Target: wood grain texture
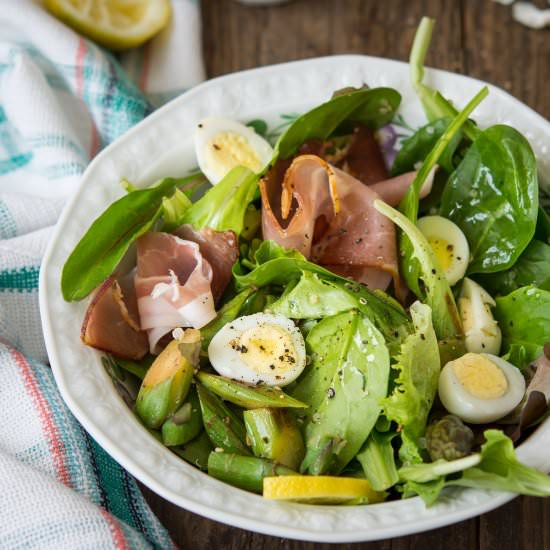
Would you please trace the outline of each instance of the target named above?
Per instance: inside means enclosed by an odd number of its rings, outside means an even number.
[[[262,8],[245,7],[232,0],[202,0],[204,50],[207,72],[210,77],[269,64],[332,54],[359,53],[406,60],[418,22],[423,15],[434,17],[437,23],[428,59],[430,66],[470,75],[502,87],[546,117],[550,118],[550,31],[532,31],[513,22],[510,8],[487,0],[295,0],[283,6]],[[433,550],[550,550],[550,500],[520,497],[499,509],[475,519],[422,534],[371,543],[339,545],[341,549],[398,550],[426,549]],[[231,550],[330,550],[335,545],[306,543],[260,535],[210,521],[172,505],[143,487],[143,493],[180,548],[196,550],[224,549]]]

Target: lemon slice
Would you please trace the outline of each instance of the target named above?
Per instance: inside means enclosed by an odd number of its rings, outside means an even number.
[[[138,46],[152,37],[168,23],[171,13],[170,0],[45,0],[44,5],[52,14],[80,33],[87,36],[98,44],[113,50],[121,50]]]
[[[374,491],[367,480],[347,477],[323,476],[310,476],[291,475],[275,477],[265,477],[263,481],[263,496],[268,499],[281,500],[289,500],[313,504],[339,504],[358,499],[364,499],[371,503],[380,502],[385,499],[385,493]]]

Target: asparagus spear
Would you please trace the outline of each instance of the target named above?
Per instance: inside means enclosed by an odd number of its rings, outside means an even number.
[[[223,399],[247,409],[270,407],[277,408],[307,408],[308,405],[289,396],[277,388],[264,386],[262,387],[254,387],[219,376],[214,375],[203,372],[199,372],[197,375],[198,380],[208,389]]]
[[[112,357],[115,363],[117,363],[124,370],[129,372],[137,377],[142,381],[148,370],[152,364],[155,358],[153,355],[147,354],[143,359],[139,361],[124,359],[117,357]]]
[[[144,377],[136,402],[136,412],[148,428],[159,429],[169,415],[173,413],[180,407],[188,392],[192,381],[193,371],[198,362],[198,356],[200,349],[200,334],[198,330],[189,329],[181,336],[170,343],[155,360]]]
[[[162,426],[162,435],[163,443],[167,446],[171,446],[182,445],[195,438],[200,433],[203,428],[201,409],[200,404],[196,390],[192,388],[189,393],[188,401],[182,405],[182,407],[167,419]]]
[[[251,454],[247,447],[245,442],[246,434],[243,422],[217,397],[211,393],[201,385],[197,383],[197,390],[200,402],[204,426],[209,438],[215,446],[229,452],[248,455]]]
[[[212,443],[204,430],[196,438],[181,446],[170,447],[172,451],[189,463],[203,471],[207,471],[208,465],[208,458],[213,449]]]
[[[222,452],[213,452],[209,455],[208,462],[208,474],[220,480],[240,488],[246,490],[261,494],[263,489],[263,478],[267,477],[285,475],[296,475],[296,472],[284,466],[265,459]]]
[[[297,470],[305,455],[305,449],[302,436],[294,420],[288,412],[281,409],[262,408],[244,411],[244,419],[248,440],[250,441],[253,452],[256,456],[273,460],[290,468]]]

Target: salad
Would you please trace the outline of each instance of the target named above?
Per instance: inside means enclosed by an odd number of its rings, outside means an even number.
[[[220,480],[271,499],[319,503],[365,504],[418,495],[430,506],[446,486],[488,488],[541,496],[550,495],[550,477],[518,462],[513,448],[548,416],[550,395],[550,213],[538,181],[536,159],[527,140],[515,129],[502,124],[480,129],[471,116],[489,92],[483,87],[462,110],[423,82],[423,66],[434,22],[426,17],[420,24],[411,53],[411,79],[427,117],[427,123],[404,139],[394,159],[384,154],[377,138],[396,121],[400,92],[390,88],[345,88],[312,110],[295,118],[275,140],[265,139],[265,127],[257,120],[248,125],[216,116],[201,120],[194,131],[198,171],[183,178],[168,177],[142,190],[123,180],[127,194],[109,206],[93,223],[66,261],[60,285],[66,301],[89,299],[81,333],[83,342],[105,352],[103,362],[118,390],[150,433],[184,460]]]

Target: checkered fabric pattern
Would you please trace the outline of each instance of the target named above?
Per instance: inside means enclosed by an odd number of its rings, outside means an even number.
[[[204,79],[200,49],[200,14],[197,0],[173,0],[173,17],[169,27],[144,47],[116,57],[79,36],[44,11],[37,0],[0,0],[0,355],[2,419],[0,427],[0,549],[80,549],[173,548],[171,540],[142,497],[134,480],[87,435],[61,400],[49,368],[41,331],[38,307],[38,280],[41,258],[67,196],[74,191],[87,164],[104,147],[150,113],[157,106]]]

